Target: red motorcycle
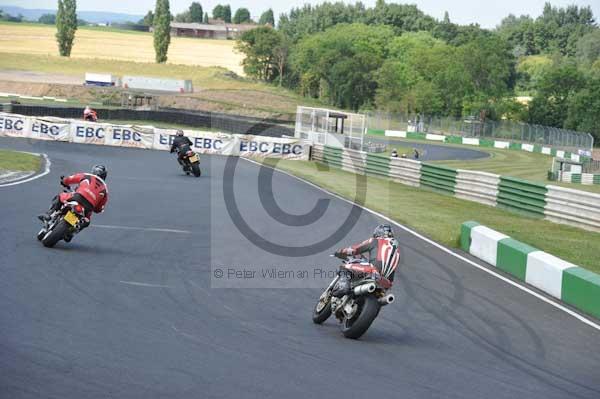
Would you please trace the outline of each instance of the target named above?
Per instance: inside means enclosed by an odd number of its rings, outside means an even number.
[[[62,239],[66,242],[70,242],[75,234],[79,233],[81,229],[89,225],[89,220],[85,215],[85,208],[77,202],[71,199],[71,192],[65,188],[63,193],[59,194],[59,200],[62,205],[60,209],[52,213],[49,220],[43,221],[43,226],[37,235],[37,239],[46,247],[52,247]]]
[[[342,332],[345,337],[353,339],[358,339],[366,332],[379,313],[380,308],[394,302],[394,295],[386,292],[393,286],[389,278],[397,267],[395,266],[389,270],[385,270],[383,275],[372,265],[363,258],[349,258],[344,261],[342,269],[321,295],[313,311],[312,319],[314,323],[321,324],[334,314],[340,323]],[[351,293],[340,298],[332,295],[333,290],[340,279],[340,273],[350,273]]]

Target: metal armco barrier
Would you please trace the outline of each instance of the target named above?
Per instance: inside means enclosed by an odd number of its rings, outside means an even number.
[[[600,194],[591,193],[549,185],[546,197],[545,215],[547,219],[559,223],[567,224],[582,228],[593,230],[600,231]]]
[[[600,195],[586,192],[530,182],[524,180],[496,175],[491,173],[465,170],[459,170],[402,158],[388,158],[359,151],[329,147],[316,144],[312,150],[313,160],[346,170],[353,173],[373,175],[379,177],[386,177],[395,182],[415,187],[422,187],[463,199],[526,214],[533,217],[542,217],[552,222],[571,225],[591,231],[600,231]]]
[[[456,179],[455,195],[459,198],[477,202],[492,206],[497,206],[498,186],[501,178],[497,175],[489,173],[466,170],[459,170]]]
[[[422,162],[421,173],[421,180],[420,182],[421,186],[427,186],[438,191],[446,193],[454,194],[455,190],[457,171],[453,169],[445,167],[423,163]]]
[[[323,162],[330,165],[340,168],[342,168],[342,149],[340,148],[325,146],[323,150]]]
[[[500,178],[499,191],[497,198],[498,205],[509,209],[527,213],[538,216],[544,216],[544,210],[546,203],[545,198],[547,191],[546,187],[542,184],[534,183],[519,179],[501,176]]]
[[[367,153],[366,162],[366,174],[383,177],[388,177],[390,172],[390,158],[384,156]]]
[[[365,160],[366,154],[363,152],[348,149],[344,149],[343,151],[341,160],[342,164],[342,169],[352,173],[363,174],[365,173],[365,166],[366,162]]]
[[[578,184],[589,185],[600,184],[600,174],[584,173],[576,173],[558,171],[558,180],[562,182],[569,183],[574,183]]]
[[[400,158],[391,158],[390,165],[390,173],[389,177],[395,182],[415,187],[419,187],[420,185],[421,170],[422,166],[421,162],[413,160]]]

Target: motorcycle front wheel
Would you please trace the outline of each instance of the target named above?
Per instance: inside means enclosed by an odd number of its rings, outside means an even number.
[[[69,229],[69,224],[64,220],[62,220],[56,224],[53,229],[48,232],[42,239],[42,244],[46,247],[50,248],[54,246],[59,241],[64,238]]]
[[[354,339],[360,338],[368,329],[378,314],[381,306],[374,295],[365,295],[355,299],[358,307],[354,316],[350,319],[344,318],[341,326],[343,335],[347,338]]]
[[[321,324],[327,320],[331,316],[332,312],[331,305],[331,296],[329,295],[326,303],[319,299],[313,311],[312,319],[315,324]]]

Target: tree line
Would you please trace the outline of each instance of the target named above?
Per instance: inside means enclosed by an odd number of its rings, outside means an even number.
[[[211,13],[212,21],[207,11],[205,12],[202,6],[199,2],[192,2],[188,9],[181,13],[175,15],[171,15],[171,20],[176,22],[191,23],[208,23],[217,20],[227,23],[241,24],[248,23],[256,23],[252,18],[249,9],[243,7],[239,8],[232,15],[232,10],[230,4],[219,4],[214,7]],[[269,9],[262,13],[257,24],[264,25],[269,24],[275,27],[275,21],[272,9]],[[150,10],[138,24],[149,26],[153,26],[154,15],[154,11]]]
[[[394,4],[379,0],[370,9],[362,4],[326,3],[295,8],[281,16],[275,29],[259,27],[242,35],[235,46],[246,55],[243,64],[247,76],[291,88],[305,96],[320,99],[334,106],[356,110],[380,109],[392,112],[417,113],[435,116],[475,116],[481,120],[506,118],[537,124],[590,132],[600,141],[600,30],[589,7],[554,7],[548,3],[538,17],[508,15],[495,29],[483,29],[478,24],[462,25],[453,23],[447,12],[441,21],[427,15],[414,5]]]

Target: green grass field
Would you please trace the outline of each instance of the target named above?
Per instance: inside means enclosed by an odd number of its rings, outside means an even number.
[[[18,152],[6,150],[0,150],[0,170],[17,171],[38,171],[41,165],[41,160],[39,156]]]
[[[598,262],[598,248],[600,248],[600,233],[593,233],[576,228],[524,216],[474,202],[466,201],[427,190],[415,188],[369,176],[366,180],[366,200],[364,205],[389,217],[398,222],[411,227],[436,241],[450,247],[457,248],[461,222],[475,220],[489,227],[568,261],[596,272],[600,272],[600,262]],[[333,168],[325,169],[312,162],[296,161],[276,161],[271,159],[265,162],[303,178],[340,195],[345,198],[353,200],[357,192],[355,186],[356,178],[354,174]]]

